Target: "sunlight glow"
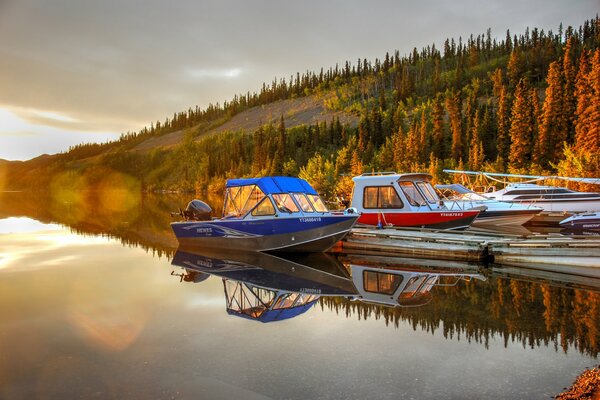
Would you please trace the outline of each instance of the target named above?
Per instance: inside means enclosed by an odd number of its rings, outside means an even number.
[[[243,73],[242,69],[238,68],[222,69],[211,69],[193,68],[189,68],[186,73],[191,77],[197,79],[206,79],[221,78],[230,79],[239,77]]]
[[[29,218],[23,217],[9,217],[11,218],[0,219],[0,234],[5,233],[27,233],[43,231],[55,231],[61,229],[60,225],[54,224],[45,224],[35,220]]]
[[[74,259],[69,255],[57,254],[55,250],[75,246],[94,246],[113,243],[109,238],[96,236],[83,236],[74,234],[58,225],[52,224],[44,224],[28,218],[9,218],[0,221],[0,240],[3,244],[0,250],[0,271],[15,268],[22,271],[61,265],[66,261]],[[40,253],[47,253],[48,257],[41,263],[34,265],[28,264],[21,261]]]
[[[23,160],[35,157],[44,153],[52,154],[67,150],[69,146],[87,142],[104,142],[108,140],[113,140],[119,137],[119,133],[90,130],[91,122],[78,120],[71,116],[51,111],[28,108],[4,106],[0,106],[0,158],[5,158],[11,160]]]

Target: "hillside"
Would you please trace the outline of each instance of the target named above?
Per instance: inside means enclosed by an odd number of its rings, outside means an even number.
[[[349,193],[349,176],[376,170],[428,171],[439,181],[449,179],[440,172],[444,168],[592,176],[600,175],[600,21],[596,16],[578,28],[559,28],[557,33],[532,28],[516,36],[507,31],[503,39],[492,38],[491,31],[462,40],[446,39],[441,46],[431,45],[403,56],[397,51],[375,61],[361,60],[317,72],[308,72],[262,85],[261,91],[238,95],[223,104],[211,104],[205,109],[191,108],[135,132],[127,132],[116,142],[75,146],[65,153],[3,166],[6,189],[83,189],[122,186],[135,190],[220,190],[226,178],[275,174],[299,175],[307,179],[320,191],[330,196]]]
[[[338,117],[341,123],[353,127],[357,126],[359,118],[355,115],[341,111],[333,111],[326,108],[323,101],[320,97],[314,95],[294,99],[280,100],[260,106],[256,106],[237,114],[218,127],[204,130],[198,125],[187,129],[198,129],[197,136],[201,137],[229,131],[238,131],[253,132],[261,126],[267,124],[277,124],[283,115],[285,127],[290,128],[302,125],[312,125],[330,121]],[[184,137],[184,130],[180,130],[158,137],[152,137],[135,146],[133,150],[149,150],[166,147],[171,147],[181,143]]]

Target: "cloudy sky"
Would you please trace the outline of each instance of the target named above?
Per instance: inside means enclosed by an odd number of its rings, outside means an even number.
[[[271,82],[274,77],[288,77],[298,71],[315,70],[362,58],[373,59],[398,49],[402,54],[432,43],[440,48],[445,38],[483,34],[489,26],[494,37],[504,38],[506,29],[522,34],[527,26],[557,31],[559,23],[576,27],[600,11],[598,0],[490,0],[414,1],[410,0],[370,1],[347,0],[327,1],[197,0],[129,0],[0,0],[0,159],[28,159],[44,153],[56,153],[78,143],[112,139],[127,131],[136,131],[153,121],[164,119],[188,108],[231,99],[234,94],[258,90],[264,81]]]

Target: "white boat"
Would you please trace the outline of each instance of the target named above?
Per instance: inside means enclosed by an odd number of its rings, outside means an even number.
[[[510,184],[501,190],[494,191],[486,194],[489,198],[511,203],[541,207],[544,211],[551,212],[563,212],[568,213],[600,210],[600,193],[592,192],[580,192],[564,188],[553,186],[547,186],[525,183]]]
[[[450,184],[448,185],[436,185],[435,188],[442,194],[442,198],[445,205],[449,210],[463,210],[468,209],[481,208],[482,210],[473,222],[473,226],[488,226],[523,225],[543,210],[542,208],[529,205],[524,205],[499,201],[492,199],[468,189],[460,184]]]
[[[546,180],[563,180],[588,184],[600,184],[600,178],[583,178],[552,176],[523,175],[479,172],[475,171],[444,170],[444,172],[457,174],[482,176],[494,181],[507,184],[498,178],[513,178],[530,179],[526,183],[509,183],[502,189],[485,193],[485,196],[491,199],[517,204],[541,207],[545,212],[561,212],[568,213],[600,211],[600,192],[580,192],[561,187],[535,184],[530,182]]]

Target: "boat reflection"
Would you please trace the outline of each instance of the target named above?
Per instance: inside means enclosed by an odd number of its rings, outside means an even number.
[[[224,254],[209,249],[179,248],[172,261],[172,265],[184,268],[184,273],[171,273],[181,277],[181,281],[199,283],[212,275],[222,278],[226,299],[226,309],[229,314],[263,322],[279,321],[295,317],[307,311],[322,297],[341,296],[349,300],[391,307],[410,307],[423,306],[431,301],[433,288],[440,286],[456,286],[459,282],[474,279],[487,280],[482,274],[475,272],[466,272],[464,268],[453,268],[427,265],[376,263],[367,258],[342,262],[331,255],[319,253],[289,255],[275,255],[258,252],[243,252]]]
[[[478,273],[469,273],[459,270],[423,265],[419,266],[412,265],[380,266],[349,264],[354,283],[359,294],[355,299],[364,302],[391,306],[412,307],[427,305],[432,299],[432,289],[439,286],[449,287],[456,286],[459,282],[474,279],[485,281],[486,277]]]
[[[210,275],[221,277],[223,281],[226,299],[226,309],[229,314],[263,322],[273,322],[292,318],[304,313],[313,306],[321,296],[355,296],[356,291],[343,265],[330,255],[318,253],[279,256],[258,252],[238,252],[234,254],[222,254],[209,249],[191,249],[179,248],[171,263],[185,269],[185,273],[180,275],[183,281],[192,282],[200,282]]]

